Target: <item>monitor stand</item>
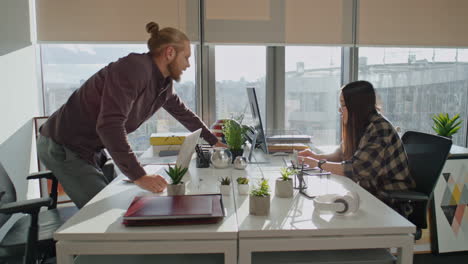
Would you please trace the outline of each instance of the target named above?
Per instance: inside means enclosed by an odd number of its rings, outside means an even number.
[[[255,149],[257,138],[259,132],[258,131],[254,131],[252,134],[252,140],[247,159],[250,164],[266,164],[271,162],[266,158],[266,157],[268,153],[265,154],[255,155]],[[254,161],[252,161],[252,158],[254,158]]]

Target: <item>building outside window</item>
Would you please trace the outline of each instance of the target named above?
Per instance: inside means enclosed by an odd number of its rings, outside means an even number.
[[[148,50],[146,44],[41,44],[41,53],[44,101],[45,107],[45,114],[50,115],[63,105],[72,93],[77,89],[90,77],[95,73],[110,63],[133,52],[138,53],[144,53]],[[129,141],[134,151],[140,152],[146,150],[149,146],[149,137],[151,133],[160,132],[167,132],[188,131],[163,109],[160,109],[157,113],[143,124],[139,129],[128,135]],[[196,112],[196,70],[194,45],[191,45],[192,55],[189,61],[191,66],[183,74],[180,82],[174,82],[175,90],[190,109]]]
[[[313,136],[312,140],[313,144],[321,146],[328,145],[338,145],[340,138],[340,124],[338,111],[338,98],[341,81],[341,47],[315,47],[287,46],[285,52],[285,129],[296,131]]]
[[[215,69],[216,91],[216,119],[237,118],[244,114],[245,118],[243,124],[251,124],[251,111],[248,104],[247,87],[255,87],[256,89],[262,120],[266,121],[265,94],[266,66],[266,47],[262,46],[215,46]]]
[[[463,120],[462,127],[453,137],[454,144],[464,146],[466,142],[468,83],[468,49],[401,48],[359,48],[359,79],[370,81],[376,89],[378,98],[381,105],[383,114],[396,126],[400,127],[402,133],[409,130],[414,130],[434,134],[432,117],[439,113],[447,113],[452,116],[458,113]]]

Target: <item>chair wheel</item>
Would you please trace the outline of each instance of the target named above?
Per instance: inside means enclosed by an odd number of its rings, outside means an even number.
[[[422,230],[419,228],[418,227],[415,233],[414,232],[414,237],[415,241],[421,239],[422,235]]]

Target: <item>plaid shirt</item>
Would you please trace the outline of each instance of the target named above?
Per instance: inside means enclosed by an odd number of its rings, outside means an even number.
[[[360,141],[357,150],[351,159],[343,162],[345,175],[354,181],[377,197],[383,199],[382,190],[393,191],[406,190],[415,188],[415,182],[410,175],[407,156],[402,142],[397,133],[389,121],[379,114],[375,114],[370,118],[370,123]]]

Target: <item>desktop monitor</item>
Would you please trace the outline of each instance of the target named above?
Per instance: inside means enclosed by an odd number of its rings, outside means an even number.
[[[253,124],[253,128],[257,134],[256,139],[256,146],[260,146],[261,149],[266,153],[268,153],[266,138],[264,131],[260,113],[260,111],[257,97],[256,92],[254,87],[247,87],[247,92],[252,115]]]

